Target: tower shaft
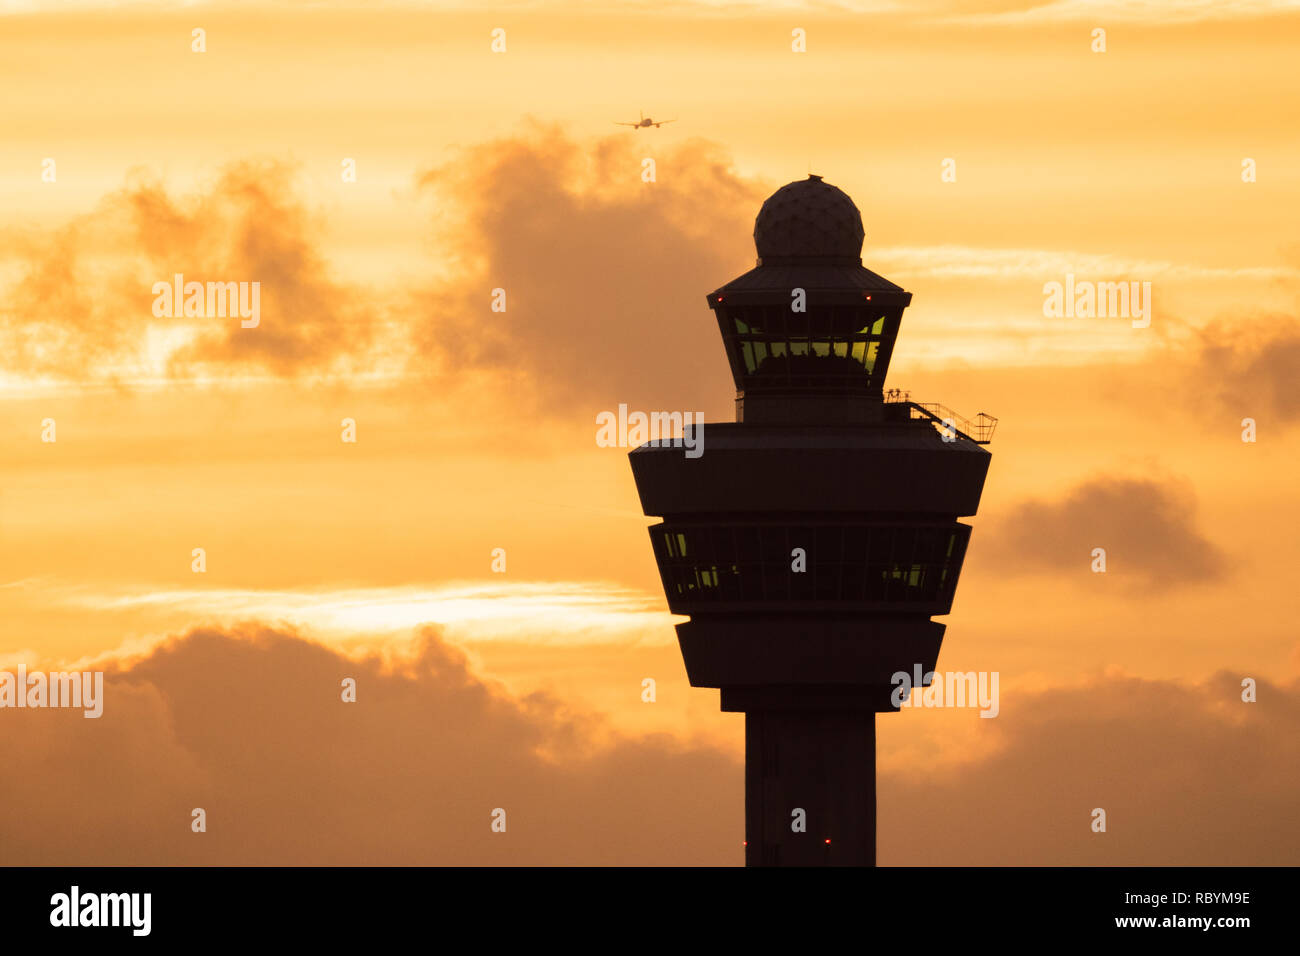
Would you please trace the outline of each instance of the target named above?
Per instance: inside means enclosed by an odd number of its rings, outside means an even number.
[[[746,712],[746,767],[745,772],[746,866],[808,866],[829,865],[874,866],[876,853],[875,714],[869,711],[823,711],[759,710]]]

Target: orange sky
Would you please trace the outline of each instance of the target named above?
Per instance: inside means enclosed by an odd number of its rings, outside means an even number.
[[[1001,673],[1001,715],[922,710],[880,718],[881,863],[1294,862],[1300,650],[1291,600],[1300,512],[1296,499],[1300,152],[1294,133],[1300,18],[1280,4],[1050,4],[1033,11],[991,2],[911,5],[504,5],[490,12],[439,4],[0,4],[0,469],[0,667],[109,666],[104,720],[0,711],[4,753],[104,805],[48,807],[37,790],[11,795],[29,814],[24,832],[0,831],[0,860],[18,862],[239,862],[248,838],[270,838],[262,862],[740,862],[742,721],[687,685],[624,449],[596,447],[594,415],[620,405],[732,417],[730,376],[703,294],[753,265],[752,219],[765,195],[812,169],[854,197],[866,225],[865,264],[913,292],[888,382],[924,400],[1000,417],[991,469],[939,664]],[[154,317],[150,286],[178,272],[197,279],[262,281],[263,323]],[[1154,320],[1044,318],[1042,285],[1065,277],[1152,282]],[[472,822],[519,762],[517,843],[490,845]],[[110,843],[96,817],[142,802],[180,827]],[[364,674],[365,731],[316,706],[350,668]],[[444,806],[416,825],[424,850],[396,846],[374,818]],[[1087,811],[1110,800],[1130,820],[1105,847],[1087,840]],[[320,857],[308,827],[350,827],[356,856]],[[204,848],[186,842],[190,806],[228,807]],[[296,831],[288,822],[302,780],[315,779],[321,810]],[[273,687],[281,729],[244,753],[220,735],[262,733]],[[370,762],[366,786],[325,787],[351,759]],[[197,706],[204,674],[231,689],[217,711]],[[636,133],[611,125],[643,111],[677,123]],[[247,778],[264,779],[277,811],[232,822],[261,799]],[[1268,687],[1254,706],[1235,696],[1244,675]],[[923,826],[945,837],[922,848],[896,835]],[[1196,791],[1211,776],[1250,780],[1249,788]],[[112,771],[122,764],[158,781],[149,793]],[[975,790],[981,800],[957,812],[938,797]],[[628,783],[630,765],[658,768],[654,785]],[[1095,546],[1109,549],[1108,574],[1088,571]],[[807,30],[808,53],[790,52],[791,29]],[[658,702],[641,702],[642,678],[657,678]],[[207,53],[190,52],[192,28],[207,30]],[[507,549],[507,573],[490,572],[492,549]],[[357,443],[339,441],[341,419],[357,421]],[[507,30],[507,52],[490,52],[492,28]],[[1244,417],[1258,421],[1258,442],[1240,441]],[[1107,52],[1090,52],[1094,27],[1107,29]],[[207,550],[207,573],[191,573],[194,547]],[[358,182],[341,181],[342,159],[356,159]],[[489,309],[495,287],[508,292],[506,313]],[[640,181],[643,158],[656,160],[656,183]]]

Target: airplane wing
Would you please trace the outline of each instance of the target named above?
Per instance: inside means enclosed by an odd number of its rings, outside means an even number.
[[[662,125],[676,121],[676,118],[668,120],[660,121],[655,123],[656,128]]]
[[[636,127],[641,124],[635,123],[631,123],[614,121],[614,125],[619,125],[632,127]]]

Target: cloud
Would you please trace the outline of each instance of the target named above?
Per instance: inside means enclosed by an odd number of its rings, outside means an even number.
[[[1106,581],[1117,580],[1130,593],[1145,593],[1223,578],[1228,564],[1219,549],[1201,534],[1194,523],[1195,499],[1191,489],[1177,481],[1130,477],[1100,477],[1083,482],[1055,501],[1029,500],[1020,503],[988,530],[988,545],[1003,574],[1062,572],[1091,578],[1092,550],[1099,547],[1106,550]]]
[[[1295,0],[1056,0],[1046,3],[1027,3],[1020,0],[961,0],[944,5],[955,14],[944,19],[954,22],[976,25],[1038,25],[1059,22],[1078,22],[1101,23],[1118,21],[1163,24],[1192,23],[1288,15],[1296,10]]]
[[[408,656],[349,658],[288,633],[251,625],[237,631],[195,630],[144,657],[106,671],[104,715],[89,721],[78,711],[6,710],[0,755],[6,769],[0,841],[8,864],[604,864],[722,864],[739,861],[742,830],[741,768],[735,760],[712,750],[678,745],[666,736],[636,739],[607,735],[598,719],[569,713],[561,701],[541,695],[513,699],[471,674],[462,653],[427,629]],[[357,679],[357,703],[340,702],[341,680]],[[207,833],[190,832],[191,810],[206,810]],[[507,832],[490,832],[492,810],[506,809]]]
[[[158,611],[225,625],[248,619],[281,621],[319,637],[353,637],[361,630],[375,636],[404,633],[429,623],[453,630],[468,625],[473,640],[520,640],[562,644],[613,643],[654,640],[647,632],[676,647],[670,613],[663,606],[663,597],[604,581],[579,581],[515,581],[508,586],[492,582],[451,582],[430,586],[357,587],[327,590],[220,589],[177,590],[125,588],[119,591],[28,584],[28,594],[43,607],[66,606],[89,609],[99,616],[119,611]]]
[[[901,278],[968,278],[1001,281],[1030,281],[1036,288],[1048,281],[1063,281],[1065,274],[1075,274],[1080,280],[1103,281],[1135,280],[1142,281],[1166,280],[1210,282],[1295,282],[1300,279],[1300,269],[1290,265],[1237,267],[1206,266],[1194,263],[1141,259],[1109,253],[1023,248],[989,248],[953,245],[911,247],[878,247],[871,251],[871,264]]]
[[[752,220],[768,191],[735,175],[719,147],[697,138],[675,148],[663,148],[629,136],[608,137],[586,146],[567,138],[557,126],[532,125],[519,135],[471,147],[452,162],[424,173],[419,182],[436,198],[445,245],[458,251],[452,279],[428,291],[421,309],[429,317],[419,351],[441,353],[444,373],[486,369],[527,380],[527,394],[547,411],[611,409],[621,401],[642,409],[725,409],[731,382],[715,321],[705,302],[706,293],[753,266]],[[656,183],[641,182],[642,160],[651,152],[657,158]],[[491,312],[492,289],[505,289],[506,312]]]
[[[95,209],[50,234],[10,239],[19,250],[20,273],[0,312],[0,345],[6,349],[8,371],[62,380],[116,380],[142,375],[192,375],[245,369],[283,377],[338,368],[370,345],[377,319],[375,306],[362,290],[336,282],[314,241],[318,224],[295,196],[293,168],[283,163],[250,161],[228,165],[208,189],[176,199],[157,181],[136,172],[122,189],[106,196]],[[239,317],[158,318],[153,315],[153,283],[170,282],[178,272],[191,282],[260,282],[261,320],[257,328],[241,328]]]
[[[1250,18],[1294,12],[1295,0],[1057,0],[1045,4],[1031,0],[926,0],[908,5],[896,0],[666,0],[630,0],[630,4],[644,11],[666,15],[727,15],[740,11],[748,15],[796,11],[853,14],[901,14],[920,17],[942,15],[947,19],[980,25],[1072,21],[1118,20],[1159,23]],[[59,0],[57,10],[134,7],[146,9],[165,6],[164,0]],[[473,7],[472,0],[385,0],[372,6],[456,11]],[[40,0],[0,0],[0,14],[28,14],[51,10],[51,4]],[[232,9],[254,5],[254,0],[189,0],[209,7]],[[499,6],[522,10],[539,7],[544,0],[512,0]],[[629,0],[587,4],[589,9],[621,10],[629,6]],[[277,5],[266,0],[255,0],[258,8]],[[280,6],[290,6],[289,0],[279,0]]]
[[[441,275],[423,289],[367,289],[336,278],[319,246],[324,225],[298,197],[295,169],[286,163],[250,161],[228,165],[211,187],[180,198],[143,173],[57,232],[6,237],[21,266],[0,314],[0,345],[11,358],[7,371],[38,379],[123,382],[188,377],[350,375],[383,369],[424,379],[445,396],[451,388],[487,382],[514,411],[593,415],[623,402],[640,409],[707,410],[710,418],[730,417],[730,377],[706,293],[753,265],[752,219],[769,190],[736,175],[721,148],[699,138],[656,152],[657,182],[640,181],[646,144],[631,134],[578,143],[553,126],[530,123],[517,135],[468,147],[455,160],[419,175],[419,187],[436,203],[433,220],[444,259],[430,270]],[[192,281],[260,281],[261,324],[243,329],[237,317],[154,318],[152,285],[179,273]],[[507,312],[491,312],[492,289],[505,289]]]
[[[1203,396],[1207,390],[1226,410],[1241,417],[1270,418],[1280,427],[1290,427],[1300,413],[1300,392],[1296,387],[1297,372],[1300,368],[1300,322],[1292,315],[1258,316],[1247,321],[1213,322],[1197,330],[1199,346],[1189,380]]]
[[[879,857],[881,864],[936,865],[1293,865],[1300,853],[1300,826],[1293,809],[1300,801],[1300,682],[1283,686],[1260,680],[1258,703],[1241,702],[1241,674],[1222,672],[1199,686],[1117,675],[1011,700],[1004,691],[1000,717],[976,722],[999,740],[1000,749],[985,759],[935,773],[919,770],[882,774],[879,786]],[[1106,810],[1107,832],[1091,832],[1092,810]]]
[[[89,216],[46,235],[13,237],[10,241],[18,257],[22,258],[21,275],[0,301],[0,346],[6,354],[6,370],[35,376],[82,377],[106,363],[116,364],[138,347],[140,339],[138,321],[131,308],[123,308],[122,299],[131,300],[130,280],[119,273],[107,282],[95,280],[85,262],[88,233],[102,232],[101,242],[119,239]],[[149,315],[148,287],[141,276],[135,286],[143,315]]]
[[[463,654],[429,628],[410,647],[351,658],[290,633],[251,624],[228,631],[201,628],[106,670],[104,716],[87,721],[79,711],[5,710],[0,752],[5,767],[0,842],[9,864],[452,864],[693,864],[740,865],[744,778],[736,756],[662,736],[632,737],[610,733],[600,717],[575,712],[550,695],[511,696],[472,673]],[[1225,672],[1198,686],[1112,674],[1027,695],[1003,688],[1001,712],[995,720],[971,719],[991,740],[976,761],[893,760],[879,775],[881,864],[1253,864],[1293,862],[1300,847],[1300,827],[1293,812],[1300,788],[1300,681],[1284,686],[1259,679],[1258,704],[1240,702],[1240,675]],[[340,681],[357,678],[357,703],[340,702]],[[1108,811],[1108,833],[1089,830],[1094,806]],[[190,832],[192,808],[207,811],[207,833]],[[877,718],[882,721],[924,720],[937,714],[925,710]],[[491,811],[506,809],[507,832],[490,832]]]

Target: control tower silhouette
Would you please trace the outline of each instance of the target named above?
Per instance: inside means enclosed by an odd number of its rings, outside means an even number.
[[[918,403],[882,387],[910,293],[862,266],[863,224],[853,200],[817,176],[783,186],[763,203],[754,227],[758,266],[709,294],[736,386],[736,422],[703,425],[703,455],[688,459],[680,446],[642,445],[628,455],[644,512],[663,520],[648,529],[670,610],[691,619],[676,628],[690,684],[721,689],[721,710],[746,713],[746,865],[875,865],[875,713],[895,710],[893,674],[934,671],[945,627],[930,617],[949,613],[971,529],[956,519],[976,513],[991,456],[985,449],[997,420],[982,413],[971,422],[938,405]]]

